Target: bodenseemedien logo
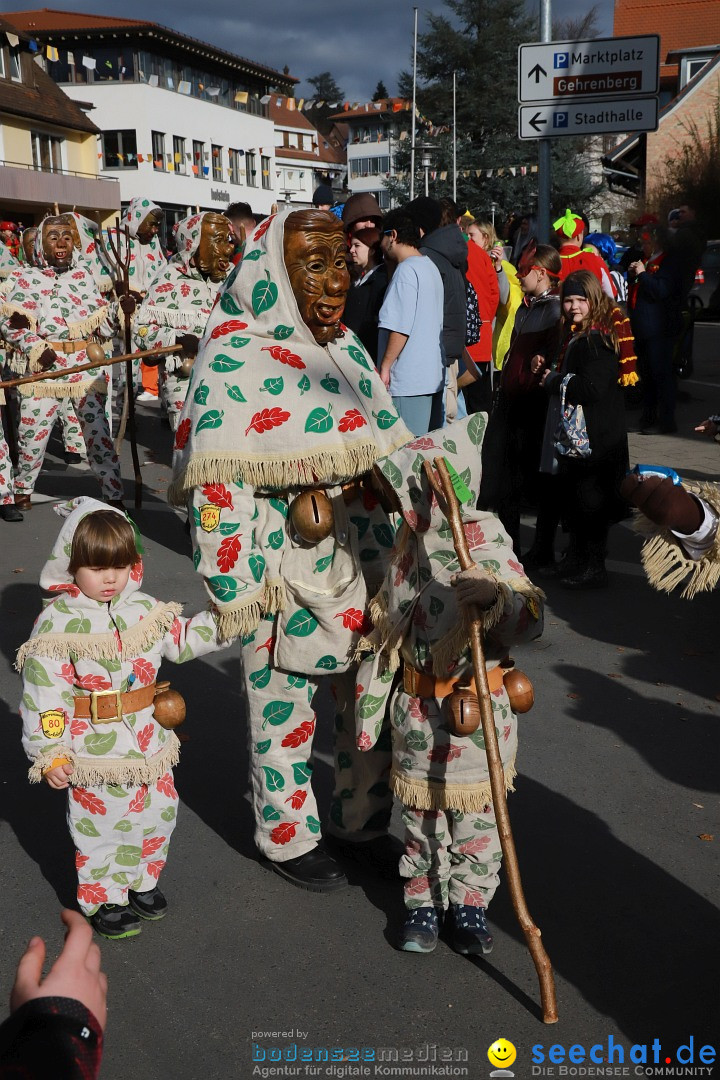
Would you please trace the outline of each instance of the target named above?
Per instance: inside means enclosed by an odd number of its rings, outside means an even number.
[[[491,1077],[514,1077],[514,1073],[508,1069],[515,1062],[517,1055],[516,1049],[514,1045],[506,1039],[500,1037],[488,1049],[488,1058],[490,1062],[496,1068],[490,1074]]]

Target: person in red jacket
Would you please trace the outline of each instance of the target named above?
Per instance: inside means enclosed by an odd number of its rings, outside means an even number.
[[[613,286],[608,270],[600,256],[592,252],[582,250],[587,229],[586,224],[582,216],[575,214],[568,208],[563,216],[553,223],[553,228],[560,242],[559,253],[562,261],[561,282],[570,274],[580,270],[586,270],[592,273],[600,282],[603,292],[612,299],[616,299],[616,291]]]
[[[480,339],[476,344],[467,346],[466,351],[481,373],[481,378],[464,387],[463,391],[467,412],[489,411],[492,393],[491,368],[492,361],[493,327],[500,296],[497,274],[494,263],[487,253],[485,234],[472,223],[468,228],[468,265],[466,276],[474,288],[477,296],[480,319]]]

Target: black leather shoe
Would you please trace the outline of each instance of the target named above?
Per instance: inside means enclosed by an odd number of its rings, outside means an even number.
[[[343,871],[330,855],[322,848],[318,846],[301,856],[281,862],[272,861],[266,858],[263,859],[264,865],[299,888],[314,892],[327,892],[336,891],[347,887],[348,882]]]
[[[17,522],[25,520],[23,515],[14,504],[4,504],[0,506],[0,519],[10,522]]]
[[[589,564],[585,569],[572,576],[568,576],[561,579],[560,583],[563,588],[570,590],[599,589],[608,587],[608,577],[607,572],[604,566],[594,566]]]
[[[404,852],[404,847],[401,841],[390,834],[386,834],[367,841],[356,842],[340,838],[331,834],[327,834],[324,841],[334,855],[351,860],[369,872],[379,877],[390,880],[399,880],[399,862]]]
[[[68,451],[64,451],[64,459],[66,464],[71,465],[79,464],[82,462],[82,458],[79,453]]]

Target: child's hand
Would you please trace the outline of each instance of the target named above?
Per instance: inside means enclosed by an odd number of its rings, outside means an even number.
[[[454,574],[451,580],[451,584],[456,590],[456,596],[459,604],[466,606],[474,604],[484,609],[490,608],[496,601],[498,594],[498,587],[496,579],[491,575],[477,567]]]
[[[708,418],[694,428],[695,432],[702,434],[710,438],[715,438],[719,430],[717,425],[712,419]]]
[[[56,766],[44,773],[44,778],[48,785],[56,790],[61,790],[66,789],[69,785],[68,777],[73,773],[73,766],[69,763]]]
[[[538,354],[533,356],[530,363],[531,370],[533,374],[537,374],[542,370],[545,365],[545,359],[542,355]]]

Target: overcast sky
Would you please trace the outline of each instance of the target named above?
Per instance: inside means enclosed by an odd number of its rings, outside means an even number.
[[[408,0],[364,0],[355,3],[326,0],[153,0],[152,5],[143,0],[95,0],[54,0],[53,6],[61,10],[148,19],[280,70],[287,64],[292,74],[302,80],[329,69],[350,100],[369,100],[379,79],[384,81],[391,95],[395,93],[397,72],[411,67],[413,4]],[[592,5],[592,0],[553,0],[553,19],[580,18]],[[613,0],[598,0],[600,36],[611,36]],[[420,33],[426,23],[424,13],[447,10],[443,0],[418,1]],[[45,6],[48,1],[2,0],[5,10],[29,10]],[[298,96],[312,96],[312,89],[303,80],[298,89]],[[527,0],[530,10],[537,10],[537,0]]]

